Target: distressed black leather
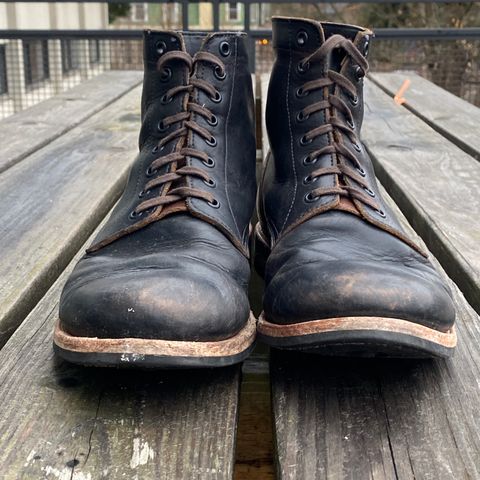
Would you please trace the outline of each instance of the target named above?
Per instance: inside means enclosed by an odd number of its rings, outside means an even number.
[[[144,54],[145,71],[142,100],[142,124],[139,141],[139,153],[132,167],[124,193],[108,221],[93,242],[93,251],[85,255],[76,266],[63,291],[60,303],[60,319],[63,330],[69,335],[106,338],[133,338],[203,341],[224,339],[235,335],[246,323],[250,312],[247,294],[249,275],[248,246],[249,224],[255,202],[255,151],[253,98],[244,35],[239,33],[220,33],[212,34],[145,31]],[[157,60],[168,51],[186,51],[192,56],[199,50],[213,53],[225,63],[226,79],[217,78],[213,66],[206,64],[198,65],[193,76],[207,80],[221,93],[221,101],[215,102],[203,93],[195,92],[198,102],[211,110],[219,120],[215,126],[210,125],[199,115],[195,115],[197,123],[208,129],[217,140],[217,146],[209,146],[202,137],[193,132],[188,144],[208,154],[215,164],[206,165],[199,158],[187,157],[186,164],[204,169],[216,184],[212,187],[199,178],[188,177],[188,185],[213,194],[219,205],[216,209],[200,198],[186,198],[186,211],[174,212],[131,233],[123,234],[102,247],[102,242],[139,221],[138,215],[131,215],[139,203],[159,191],[143,193],[143,188],[148,178],[147,170],[152,161],[173,151],[176,141],[169,142],[160,152],[155,148],[161,138],[181,127],[181,122],[164,131],[159,126],[160,120],[183,110],[182,94],[166,100],[165,93],[173,87],[189,83],[189,68],[178,60],[168,65],[170,71],[157,71]],[[166,173],[169,168],[167,164],[157,174]]]
[[[341,73],[355,85],[356,95],[352,97],[336,85],[327,88],[327,95],[337,94],[348,105],[353,117],[353,129],[358,137],[363,117],[363,72],[359,72],[358,66],[341,47],[334,49],[325,63],[312,61],[306,70],[301,61],[316,50],[332,35],[339,34],[351,40],[362,54],[366,57],[373,32],[354,26],[332,24],[300,19],[274,18],[273,23],[273,44],[276,56],[268,92],[266,121],[271,150],[266,160],[258,197],[259,222],[255,238],[257,248],[256,265],[265,274],[264,314],[270,323],[289,324],[314,320],[348,316],[369,316],[405,319],[446,332],[454,323],[455,313],[450,293],[423,252],[405,234],[392,212],[384,202],[376,182],[371,161],[365,148],[340,129],[318,136],[310,143],[302,145],[302,139],[308,131],[326,123],[326,114],[317,111],[305,119],[298,113],[312,103],[325,100],[324,90],[317,89],[304,96],[300,88],[307,82],[323,77],[328,69]],[[334,168],[340,158],[367,183],[363,189],[375,203],[375,209],[356,198],[334,194],[309,197],[313,189],[338,187],[344,184],[358,188],[354,180],[335,173],[322,175],[312,181],[310,173],[319,168]],[[305,161],[309,153],[331,144],[334,135],[339,136],[344,146],[356,155],[359,166],[339,154],[332,153],[321,155],[312,162]],[[343,124],[348,120],[340,110],[335,113]]]

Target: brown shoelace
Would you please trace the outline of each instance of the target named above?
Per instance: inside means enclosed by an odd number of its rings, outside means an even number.
[[[365,173],[355,153],[361,152],[360,141],[355,131],[352,112],[346,102],[339,96],[334,93],[327,93],[324,100],[309,105],[298,113],[297,120],[301,122],[308,118],[312,114],[317,112],[326,111],[326,123],[307,132],[301,139],[301,145],[307,145],[312,142],[314,138],[326,134],[332,134],[333,139],[328,146],[309,152],[304,161],[307,164],[314,164],[316,159],[326,154],[335,155],[338,160],[335,166],[319,168],[311,172],[309,176],[305,179],[305,183],[310,183],[324,175],[337,175],[343,181],[338,181],[338,186],[316,188],[306,195],[306,201],[313,202],[326,195],[339,195],[356,199],[374,209],[382,216],[386,215],[374,200],[375,194],[369,187],[365,180]],[[302,60],[298,66],[300,72],[306,72],[312,63],[318,61],[323,62],[327,59],[334,49],[340,48],[356,62],[358,76],[362,77],[368,72],[368,63],[353,42],[340,35],[332,35],[314,52]],[[312,91],[338,86],[350,96],[354,105],[358,100],[355,87],[351,81],[343,75],[328,68],[324,77],[307,82],[297,90],[296,95],[300,97],[307,95]],[[347,147],[341,140],[340,132],[347,135],[353,145],[356,152]],[[341,112],[346,118],[346,123],[334,113]],[[359,186],[347,184],[348,180],[354,180]],[[353,168],[348,164],[347,159],[354,164]]]
[[[188,186],[187,177],[201,178],[210,188],[215,186],[214,180],[202,168],[186,165],[186,156],[194,157],[201,160],[206,166],[211,168],[215,161],[204,152],[187,146],[192,134],[196,133],[210,145],[216,145],[216,139],[210,132],[195,121],[194,113],[206,119],[207,123],[213,126],[217,124],[217,118],[210,110],[196,102],[195,97],[199,91],[203,91],[215,102],[220,102],[222,98],[220,93],[215,87],[203,80],[195,78],[192,74],[196,65],[203,62],[213,65],[216,77],[222,80],[226,75],[224,62],[209,52],[197,52],[193,57],[184,51],[170,51],[161,56],[157,64],[157,70],[165,72],[168,64],[174,61],[182,61],[188,66],[190,74],[187,85],[181,85],[170,88],[161,99],[162,103],[168,103],[177,95],[183,94],[182,111],[164,118],[158,124],[159,129],[165,131],[172,125],[181,122],[179,128],[162,138],[154,148],[154,152],[161,152],[167,143],[177,140],[173,152],[155,159],[147,169],[147,176],[152,177],[144,186],[139,196],[142,197],[155,188],[160,189],[155,197],[142,201],[130,214],[131,219],[139,219],[134,223],[120,230],[88,248],[87,253],[94,252],[122,237],[138,230],[162,218],[172,212],[186,210],[180,204],[188,198],[197,198],[205,200],[212,208],[218,208],[220,204],[211,193]],[[171,166],[166,174],[155,176],[159,169],[167,165]]]
[[[155,188],[159,188],[159,194],[155,197],[140,203],[132,213],[139,216],[145,211],[174,203],[189,197],[199,198],[204,200],[215,207],[219,204],[211,193],[184,185],[177,186],[171,189],[173,182],[184,180],[189,176],[200,178],[209,186],[215,186],[207,172],[198,167],[185,165],[186,156],[198,158],[207,166],[212,166],[213,161],[206,153],[194,148],[186,147],[189,134],[194,132],[204,139],[209,145],[216,145],[216,139],[207,129],[199,125],[193,118],[193,113],[200,115],[212,126],[216,124],[217,118],[209,109],[195,102],[194,95],[195,90],[204,92],[209,95],[212,100],[217,102],[221,100],[220,94],[212,85],[201,79],[190,78],[187,85],[173,87],[162,97],[162,102],[167,103],[171,101],[175,95],[183,94],[187,96],[185,110],[162,119],[159,123],[159,130],[167,130],[171,125],[182,122],[181,126],[173,132],[160,140],[154,151],[161,151],[168,142],[178,139],[174,152],[153,160],[147,171],[147,176],[154,176],[157,171],[164,166],[170,165],[170,172],[153,178],[146,183],[141,196]],[[171,51],[162,56],[157,63],[157,67],[161,72],[171,61],[182,61],[186,63],[190,71],[194,71],[195,64],[202,62],[206,62],[215,66],[215,73],[220,78],[225,78],[225,67],[222,61],[212,54],[207,52],[197,52],[193,58],[187,53],[180,51]],[[161,186],[166,186],[162,193]]]

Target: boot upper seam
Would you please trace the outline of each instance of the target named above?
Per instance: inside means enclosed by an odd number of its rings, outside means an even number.
[[[294,149],[293,145],[294,139],[291,124],[291,115],[289,101],[290,103],[290,83],[291,77],[292,55],[292,50],[290,47],[289,56],[289,62],[287,78],[286,105],[287,109],[288,125],[290,137],[290,153],[294,177],[294,190],[292,200],[281,229],[282,230],[284,229],[289,217],[295,203],[297,190],[297,175],[295,161]],[[289,27],[289,44],[291,47],[291,30]]]

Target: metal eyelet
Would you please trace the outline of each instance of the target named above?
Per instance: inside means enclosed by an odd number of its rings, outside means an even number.
[[[356,169],[363,178],[364,176],[365,178],[366,174],[365,170],[361,167],[356,167]]]
[[[365,43],[363,47],[363,51],[365,58],[368,55],[369,49],[370,44],[369,37],[366,37],[366,39]]]
[[[352,144],[354,148],[357,152],[361,152],[362,150],[361,145],[355,142]]]
[[[221,69],[221,67],[217,66],[216,66],[214,70],[214,73],[215,77],[219,80],[225,80],[226,76],[227,76],[226,71]]]
[[[298,45],[300,46],[304,46],[306,43],[308,39],[308,34],[306,31],[302,30],[301,30],[297,33],[296,40]]]
[[[213,168],[215,165],[215,160],[210,157],[209,156],[207,160],[202,160],[202,163],[206,166],[210,168]]]
[[[150,166],[146,169],[145,175],[148,177],[152,177],[157,171],[158,170],[154,169]]]
[[[303,180],[303,184],[306,185],[316,182],[318,179],[318,177],[312,177],[311,175],[307,175]]]
[[[347,125],[353,130],[355,130],[355,125],[353,121],[347,120]]]
[[[203,180],[206,185],[212,188],[214,188],[216,187],[216,183],[215,180],[210,178],[210,179],[207,180]]]
[[[163,132],[169,129],[170,127],[170,125],[164,125],[164,123],[162,119],[161,121],[159,121],[157,125],[157,129],[159,132]]]
[[[308,166],[313,164],[317,162],[318,158],[317,157],[311,158],[310,157],[308,154],[303,160],[303,165]]]
[[[157,52],[159,55],[163,55],[167,50],[167,47],[165,42],[163,41],[157,41],[155,44],[155,48]]]
[[[364,73],[361,67],[357,65],[355,68],[354,72],[356,79],[357,82],[360,82],[362,79],[364,75]]]
[[[138,213],[134,210],[129,214],[129,218],[132,219],[132,220],[142,216],[143,215],[143,211]]]
[[[217,141],[215,137],[213,136],[210,138],[212,139],[206,140],[205,141],[209,146],[214,147],[217,145]]]
[[[230,45],[228,42],[224,41],[219,44],[219,50],[222,56],[226,57],[230,55],[231,51]]]
[[[301,98],[306,96],[311,92],[307,91],[304,91],[302,87],[301,87],[296,90],[295,94],[297,98]]]
[[[138,195],[139,198],[142,198],[147,195],[150,194],[150,190],[144,191],[142,190]]]
[[[310,192],[306,194],[304,198],[305,202],[310,203],[316,202],[320,197],[319,196],[315,196]]]
[[[367,187],[363,187],[364,191],[370,196],[373,198],[376,196],[374,191]]]
[[[206,120],[209,125],[212,126],[217,126],[218,124],[218,119],[216,115],[212,115],[212,118]]]
[[[310,62],[303,63],[301,60],[297,65],[297,72],[302,75],[306,73],[310,68]]]
[[[382,210],[375,210],[377,214],[383,218],[386,218],[386,213]]]
[[[218,200],[214,199],[213,198],[212,202],[207,202],[207,204],[213,208],[214,208],[218,209],[220,206],[220,202]]]
[[[161,98],[161,104],[165,105],[166,104],[170,103],[173,99],[173,97],[168,97],[167,94],[164,94]]]
[[[163,82],[167,82],[171,79],[172,75],[172,71],[171,68],[167,67],[164,67],[160,75],[160,80]]]
[[[309,145],[308,144],[312,143],[313,139],[307,139],[306,136],[303,136],[302,138],[301,136],[300,143],[303,146]]]
[[[156,153],[159,151],[159,146],[157,145],[153,147],[151,153],[155,154]]]
[[[359,102],[359,100],[358,96],[353,96],[350,98],[350,102],[353,106],[357,106]]]
[[[309,118],[310,114],[304,115],[302,111],[299,111],[296,116],[296,118],[297,122],[301,123],[301,122],[305,121]]]
[[[209,98],[215,103],[220,103],[222,101],[222,97],[223,98],[221,93],[217,91],[215,95],[215,96]]]

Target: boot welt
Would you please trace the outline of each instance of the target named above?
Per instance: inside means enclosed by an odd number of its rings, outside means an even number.
[[[452,356],[457,340],[455,327],[446,332],[442,332],[416,323],[401,319],[378,317],[343,317],[308,321],[300,323],[283,325],[268,322],[262,312],[258,322],[258,339],[274,347],[292,350],[298,350],[327,355],[361,357],[373,357],[378,356],[387,357],[422,358],[438,357],[445,358]]]
[[[60,320],[56,324],[53,341],[56,353],[62,358],[70,362],[90,366],[102,366],[148,368],[187,368],[220,367],[242,362],[253,350],[256,333],[256,320],[252,312],[244,328],[231,338],[215,341],[177,341],[157,339],[80,337],[70,335],[61,328]]]

